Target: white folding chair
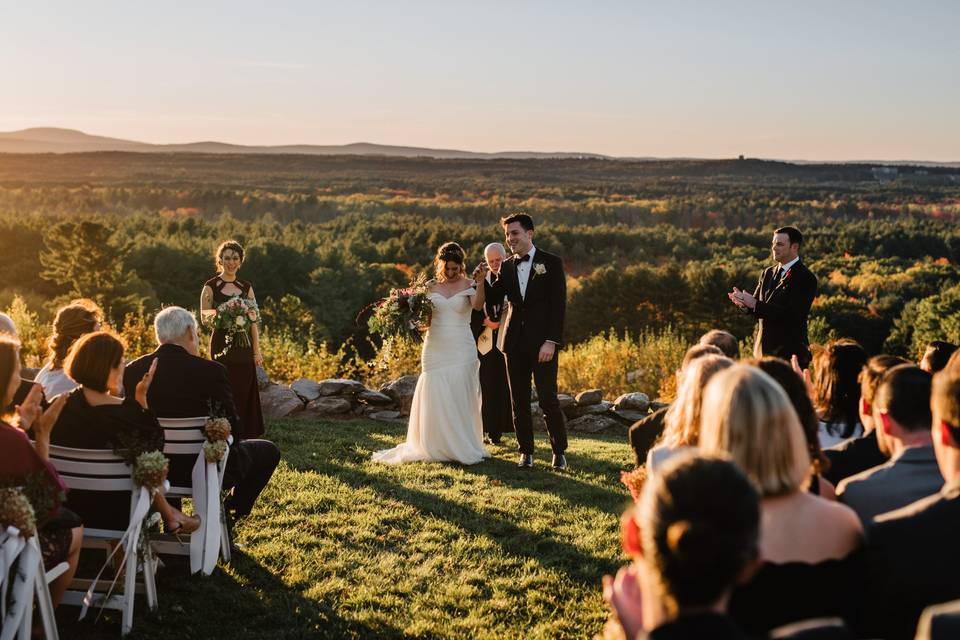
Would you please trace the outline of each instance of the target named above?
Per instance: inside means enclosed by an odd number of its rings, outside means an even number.
[[[83,606],[87,590],[93,585],[99,587],[94,594],[92,605],[122,611],[121,632],[124,636],[132,630],[135,594],[141,586],[151,611],[157,608],[157,596],[155,580],[156,559],[149,544],[144,544],[146,519],[136,522],[136,511],[143,491],[133,483],[131,467],[110,450],[77,449],[50,445],[49,458],[63,481],[70,489],[94,492],[130,491],[130,530],[138,534],[126,544],[123,593],[108,595],[107,589],[91,580],[75,579],[64,596],[64,603]],[[124,538],[128,531],[84,527],[84,548],[110,548],[111,543]],[[141,566],[143,574],[142,586],[137,584],[137,571]]]
[[[49,591],[49,584],[70,568],[66,562],[61,562],[49,571],[45,571],[40,548],[36,535],[26,538],[12,527],[0,534],[0,587],[3,599],[0,640],[11,640],[15,637],[21,640],[30,640],[32,632],[34,593],[45,636],[49,640],[59,640],[54,614],[54,609]],[[7,595],[9,591],[11,601],[8,608]],[[12,585],[5,583],[13,575]]]
[[[201,518],[201,528],[190,536],[190,550],[186,553],[178,543],[165,536],[152,542],[155,552],[179,555],[189,553],[191,560],[191,570],[194,574],[201,570],[208,575],[216,563],[218,550],[225,563],[230,563],[230,541],[225,512],[221,499],[224,472],[229,451],[219,463],[207,463],[203,451],[203,446],[206,441],[204,429],[208,418],[204,416],[187,418],[157,418],[164,431],[165,444],[163,453],[168,456],[196,456],[190,486],[172,483],[165,495],[172,497],[191,497],[194,502],[194,510]]]

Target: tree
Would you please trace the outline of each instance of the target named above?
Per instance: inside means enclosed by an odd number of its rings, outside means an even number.
[[[135,272],[126,268],[125,261],[130,252],[130,244],[117,244],[112,241],[113,231],[98,221],[88,220],[77,223],[64,221],[51,227],[44,235],[45,250],[40,254],[40,261],[44,269],[40,274],[43,279],[59,285],[62,295],[57,298],[58,302],[76,298],[89,298],[97,302],[116,326],[122,326],[126,314],[140,310],[149,295],[143,295],[149,292]]]

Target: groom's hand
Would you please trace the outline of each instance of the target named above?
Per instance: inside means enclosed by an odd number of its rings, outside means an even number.
[[[541,347],[539,351],[538,358],[538,363],[545,363],[551,361],[555,354],[556,348],[556,344],[547,340]]]

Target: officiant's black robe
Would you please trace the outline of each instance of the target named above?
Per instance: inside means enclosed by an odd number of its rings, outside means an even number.
[[[503,355],[496,346],[497,342],[498,330],[493,330],[493,347],[487,354],[477,353],[480,363],[481,409],[483,429],[493,441],[498,441],[503,433],[513,431],[512,411],[506,365]],[[475,341],[485,329],[483,321],[486,316],[496,323],[500,319],[504,301],[502,295],[498,301],[488,286],[486,292],[487,299],[483,311],[472,311],[471,327]]]

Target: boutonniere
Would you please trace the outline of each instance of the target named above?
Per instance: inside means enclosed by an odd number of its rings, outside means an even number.
[[[535,263],[533,266],[533,270],[535,274],[543,276],[546,272],[546,266],[542,263]]]

